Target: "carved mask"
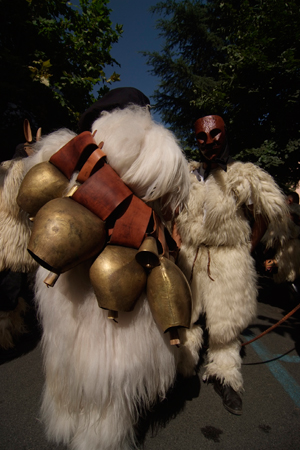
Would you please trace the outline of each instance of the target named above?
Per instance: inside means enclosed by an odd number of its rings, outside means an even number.
[[[219,157],[223,151],[227,144],[225,126],[223,119],[220,116],[214,115],[211,115],[200,118],[194,123],[196,137],[199,148],[205,159],[211,161]]]

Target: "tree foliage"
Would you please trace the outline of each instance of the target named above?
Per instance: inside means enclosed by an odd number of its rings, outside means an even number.
[[[75,5],[65,0],[0,0],[1,11],[0,28],[0,77],[2,122],[0,126],[2,142],[6,144],[5,149],[11,153],[16,145],[24,140],[22,125],[24,118],[29,118],[34,128],[41,126],[44,133],[63,126],[75,128],[80,114],[96,100],[92,92],[98,86],[98,95],[103,95],[108,89],[109,84],[119,79],[119,75],[113,72],[107,77],[103,68],[117,62],[110,55],[111,45],[119,40],[123,26],[117,25],[113,31],[106,0],[81,0]]]
[[[167,0],[157,4],[152,10],[160,16],[156,24],[165,42],[162,53],[145,53],[153,74],[160,77],[160,85],[154,96],[156,108],[160,112],[164,122],[169,124],[185,145],[188,155],[194,158],[198,157],[193,136],[193,123],[201,114],[221,114],[227,124],[232,153],[237,158],[254,162],[269,171],[281,185],[287,184],[294,185],[300,178],[299,164],[300,134],[300,8],[297,0],[231,0],[183,1]]]

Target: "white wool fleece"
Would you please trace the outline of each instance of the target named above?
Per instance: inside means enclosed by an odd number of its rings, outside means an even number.
[[[38,266],[27,251],[27,246],[31,231],[31,225],[28,214],[21,210],[17,204],[16,200],[20,186],[24,176],[25,171],[23,158],[4,162],[0,166],[0,245],[1,250],[0,263],[0,271],[8,269],[18,272],[27,272],[34,271]]]
[[[91,261],[87,261],[61,275],[53,288],[49,288],[43,283],[48,271],[40,267],[37,272],[36,283],[36,301],[43,328],[43,346],[45,375],[46,379],[42,405],[42,416],[49,439],[69,445],[72,450],[127,450],[136,448],[135,427],[144,408],[149,408],[158,399],[163,399],[175,381],[178,359],[178,348],[170,345],[169,336],[159,329],[152,316],[145,291],[140,297],[133,311],[128,313],[119,312],[118,323],[108,320],[106,311],[99,307],[88,276]],[[176,207],[187,202],[190,182],[187,163],[173,135],[152,120],[145,108],[132,107],[103,114],[93,125],[96,143],[104,142],[103,149],[111,166],[138,197],[150,202],[160,199],[155,207],[164,208],[167,204],[174,211]],[[34,147],[34,154],[26,159],[20,179],[36,164],[46,161],[76,135],[67,129],[62,129],[42,138]],[[192,375],[195,361],[187,356],[179,361],[184,373]],[[75,183],[75,173],[68,187]]]
[[[173,212],[179,206],[186,202],[189,191],[189,175],[187,162],[173,134],[162,126],[152,120],[147,108],[134,106],[121,110],[115,110],[110,113],[104,113],[93,123],[92,132],[96,131],[95,139],[97,143],[104,141],[103,151],[107,154],[107,161],[135,194],[146,202],[155,201],[164,195]]]
[[[253,260],[250,254],[251,229],[247,215],[247,204],[251,201],[255,217],[261,213],[270,223],[274,232],[271,240],[284,241],[287,228],[287,212],[283,195],[269,174],[250,163],[233,163],[228,165],[227,173],[220,168],[213,170],[205,181],[199,182],[194,174],[191,174],[191,187],[188,205],[177,218],[176,223],[182,242],[179,258],[179,266],[191,282],[193,301],[192,323],[195,323],[201,313],[206,314],[206,324],[209,334],[208,364],[206,368],[206,377],[215,376],[238,391],[242,391],[242,377],[240,371],[241,362],[239,354],[239,335],[249,324],[256,314],[257,276]],[[194,332],[189,340],[191,330],[187,330],[187,342],[192,342]],[[191,171],[198,167],[197,163],[191,163]],[[195,341],[195,345],[201,345],[201,343]],[[199,347],[191,353],[196,353]]]

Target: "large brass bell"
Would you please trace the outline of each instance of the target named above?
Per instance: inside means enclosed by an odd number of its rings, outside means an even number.
[[[49,162],[42,162],[31,168],[22,181],[17,198],[17,202],[21,209],[27,212],[31,217],[35,217],[40,208],[50,201],[56,198],[62,197],[64,192],[68,186],[69,180],[54,165]]]
[[[137,262],[144,267],[148,269],[152,269],[160,264],[158,252],[157,243],[155,238],[150,236],[147,236],[142,243],[135,257]]]
[[[96,295],[98,303],[100,307],[112,311],[132,311],[143,290],[146,286],[147,276],[143,267],[135,261],[135,257],[137,250],[131,248],[111,245],[107,245],[103,252],[99,255],[90,268],[90,279]]]
[[[153,316],[157,323],[164,332],[171,331],[178,327],[183,327],[187,328],[190,326],[192,305],[192,299],[190,287],[184,275],[178,267],[170,260],[160,255],[160,265],[152,269],[148,277],[147,286],[147,295],[149,303]],[[179,343],[177,339],[174,343]]]
[[[50,201],[40,209],[36,216],[30,240],[28,246],[28,250],[31,255],[40,265],[57,274],[63,273],[91,257],[96,256],[103,248],[106,242],[106,232],[105,223],[91,212],[70,198],[59,198]]]

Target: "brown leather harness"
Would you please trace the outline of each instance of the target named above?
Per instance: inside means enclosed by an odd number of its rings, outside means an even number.
[[[106,155],[102,150],[103,142],[97,145],[92,134],[86,131],[75,137],[59,150],[50,158],[50,162],[55,166],[70,180],[75,171],[79,171],[76,181],[80,184],[71,198],[91,211],[107,224],[109,240],[111,244],[119,245],[138,249],[147,235],[153,236],[160,242],[163,254],[168,257],[169,251],[163,226],[160,219],[150,206],[133,194],[117,174],[106,161]],[[173,241],[171,246],[176,247]]]

